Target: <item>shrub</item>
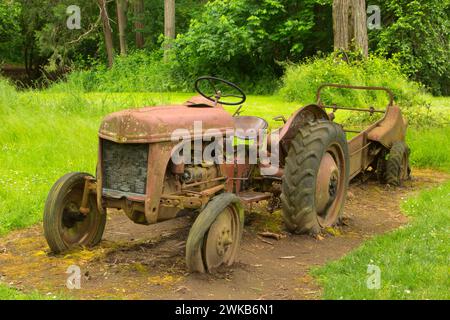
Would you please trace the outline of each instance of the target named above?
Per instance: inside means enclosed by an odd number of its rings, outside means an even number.
[[[302,103],[315,103],[317,88],[324,83],[334,83],[363,86],[381,86],[389,88],[394,92],[395,103],[401,107],[411,124],[421,126],[429,126],[441,123],[443,117],[431,111],[429,106],[428,95],[422,85],[408,80],[393,61],[375,56],[362,60],[350,58],[348,64],[334,54],[328,56],[309,59],[299,64],[287,64],[285,74],[282,79],[283,83],[280,93],[287,101],[298,101]],[[328,105],[335,104],[350,107],[365,107],[372,106],[383,109],[388,103],[388,96],[385,92],[366,91],[330,88],[323,90],[322,101]],[[367,122],[369,118],[368,114],[362,113],[352,113],[352,117],[345,121],[355,123]],[[371,116],[370,121],[376,119]]]
[[[52,86],[52,90],[60,91],[73,90],[79,90],[87,92],[95,91],[104,92],[151,92],[174,91],[185,91],[189,89],[185,82],[177,78],[176,67],[176,63],[164,63],[158,51],[150,54],[145,51],[137,51],[131,53],[127,56],[117,56],[112,69],[107,69],[104,65],[100,64],[96,65],[90,69],[84,70],[76,70],[69,74],[65,80]]]

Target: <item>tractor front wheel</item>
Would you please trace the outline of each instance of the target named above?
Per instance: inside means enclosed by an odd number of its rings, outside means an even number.
[[[224,193],[215,197],[210,201],[202,212],[197,217],[190,231],[186,246],[186,261],[189,271],[194,272],[212,272],[221,265],[231,265],[235,260],[238,251],[243,230],[244,216],[244,211],[239,199],[236,195],[229,193]]]
[[[342,212],[347,190],[349,174],[349,160],[348,147],[345,134],[340,126],[330,121],[318,121],[300,129],[296,137],[292,140],[288,155],[285,160],[285,168],[282,183],[282,193],[281,197],[284,221],[287,228],[292,233],[301,234],[305,233],[316,234],[323,228],[331,226],[338,222]]]
[[[86,176],[93,177],[89,174],[76,172],[67,174],[60,178],[53,186],[48,195],[45,205],[43,223],[44,221],[44,235],[51,250],[55,253],[60,253],[78,246],[93,246],[99,243],[102,237],[104,231],[106,220],[106,214],[99,213],[96,200],[94,196],[89,196],[89,204],[90,210],[88,214],[82,214],[79,209],[81,205],[84,189]]]

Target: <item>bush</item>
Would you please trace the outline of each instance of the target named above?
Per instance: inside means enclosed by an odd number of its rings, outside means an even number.
[[[362,86],[380,86],[389,88],[394,92],[395,103],[401,107],[412,125],[423,126],[430,126],[440,124],[445,117],[439,116],[430,110],[429,97],[424,88],[419,84],[408,80],[393,61],[374,56],[361,60],[351,58],[349,63],[345,62],[335,54],[324,57],[317,57],[298,64],[287,64],[285,74],[282,79],[283,83],[280,93],[286,100],[304,103],[316,103],[316,92],[319,86],[324,83],[335,83]],[[328,105],[335,104],[350,107],[365,107],[372,106],[383,109],[388,103],[388,96],[385,92],[341,89],[330,88],[322,91],[322,102]],[[368,122],[369,118],[368,114],[362,113],[352,113],[352,117],[346,121],[354,123]],[[371,116],[370,121],[376,119]]]
[[[150,55],[145,51],[137,51],[131,53],[127,56],[116,56],[113,68],[107,69],[104,65],[99,64],[88,70],[76,70],[69,74],[65,80],[52,86],[52,90],[60,91],[73,90],[80,90],[86,92],[98,91],[99,92],[148,92],[181,91],[192,90],[184,81],[177,78],[176,63],[164,63],[158,51]]]

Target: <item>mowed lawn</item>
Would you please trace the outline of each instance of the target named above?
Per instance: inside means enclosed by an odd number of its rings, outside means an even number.
[[[87,93],[17,92],[10,87],[0,83],[0,236],[12,230],[29,226],[41,221],[44,201],[51,186],[61,175],[73,171],[95,172],[97,149],[97,130],[103,116],[111,112],[127,108],[184,102],[194,94],[175,93]],[[335,262],[316,272],[325,287],[325,298],[427,298],[448,298],[448,266],[448,256],[448,233],[450,205],[450,184],[425,194],[405,205],[405,210],[414,217],[410,227],[385,236],[378,237],[341,261]],[[450,170],[450,127],[428,129],[409,129],[408,140],[412,150],[412,162],[414,166]],[[363,270],[370,259],[390,266],[402,274],[393,276],[382,285],[390,285],[377,293],[365,293],[364,288],[353,284],[343,270]],[[273,128],[281,125],[272,119],[275,115],[288,116],[302,105],[298,103],[286,103],[280,96],[249,96],[245,105],[243,115],[258,115],[267,119]],[[0,299],[40,298],[39,294],[23,295],[0,284]],[[450,111],[450,99],[439,98],[433,101],[433,108]],[[400,255],[395,250],[407,247],[417,248],[404,255]],[[404,270],[408,265],[413,266],[408,273]],[[235,111],[235,107],[229,107],[229,112]]]

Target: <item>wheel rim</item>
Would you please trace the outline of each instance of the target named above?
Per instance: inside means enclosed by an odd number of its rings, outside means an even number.
[[[345,197],[345,187],[346,183],[345,178],[345,163],[343,149],[337,144],[332,144],[327,150],[322,158],[319,168],[316,181],[315,204],[318,221],[321,227],[325,227],[333,225],[336,221],[339,215],[342,203]]]
[[[223,264],[231,265],[234,260],[239,242],[240,226],[238,213],[234,207],[229,206],[218,216],[211,226],[204,240],[203,253],[203,258],[206,269],[209,271],[218,267]]]
[[[83,191],[83,184],[80,184],[80,186],[76,186],[67,193],[64,199],[64,205],[61,209],[60,230],[61,238],[68,247],[72,247],[78,245],[83,245],[89,242],[89,237],[92,233],[94,227],[94,215],[91,213],[86,216],[80,213],[79,209],[81,204]]]

